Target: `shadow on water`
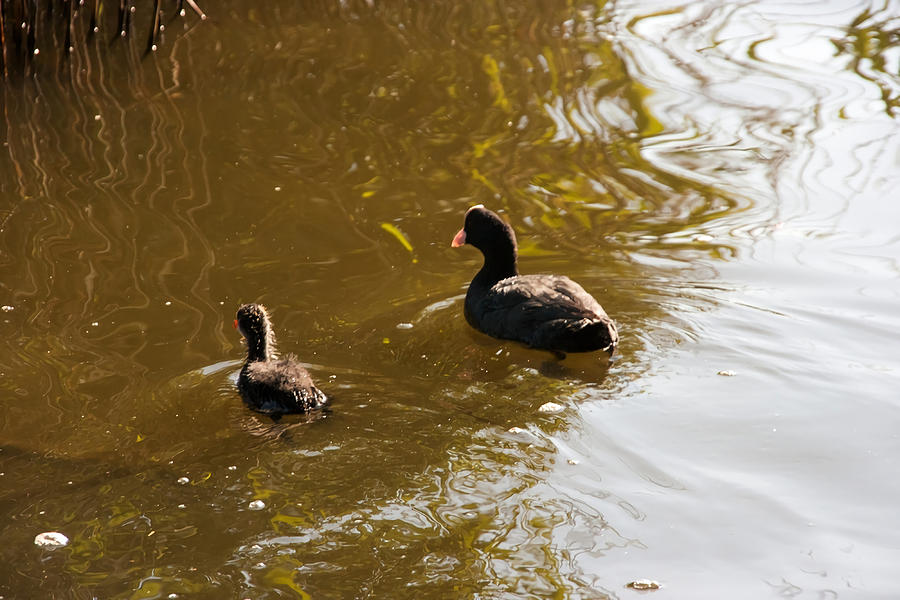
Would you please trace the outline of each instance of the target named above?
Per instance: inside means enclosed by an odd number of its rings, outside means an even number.
[[[666,352],[704,334],[701,317],[728,286],[712,282],[715,266],[740,255],[732,232],[770,226],[772,206],[760,206],[752,185],[731,187],[713,174],[733,168],[754,183],[772,178],[773,162],[688,124],[672,129],[648,101],[655,94],[633,73],[641,67],[617,39],[606,4],[282,2],[259,7],[237,2],[220,2],[215,27],[197,28],[144,60],[76,55],[66,76],[28,78],[2,90],[5,159],[0,162],[0,390],[4,397],[0,467],[6,481],[0,502],[11,519],[4,525],[0,593],[14,597],[38,588],[46,597],[468,597],[618,597],[579,566],[579,560],[642,547],[607,515],[640,521],[640,510],[603,485],[602,463],[581,493],[559,491],[547,473],[567,467],[565,449],[579,433],[583,407],[614,402]],[[506,214],[518,232],[521,271],[568,274],[599,298],[623,334],[619,356],[609,365],[604,355],[571,356],[564,361],[474,333],[462,319],[462,296],[481,259],[473,252],[448,248],[468,206],[481,202]],[[282,351],[297,354],[335,403],[326,418],[272,420],[246,410],[232,385],[243,351],[229,325],[236,306],[261,301],[272,310]],[[36,532],[63,529],[72,544],[51,554],[30,546]],[[791,144],[776,138],[766,151],[787,153]],[[860,25],[859,36],[891,41]],[[560,412],[539,411],[549,401],[560,405]]]

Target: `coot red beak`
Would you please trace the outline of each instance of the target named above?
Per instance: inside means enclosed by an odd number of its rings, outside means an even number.
[[[466,234],[464,229],[461,229],[454,237],[451,243],[451,247],[460,247],[466,243]]]
[[[238,320],[236,319],[234,319],[233,323],[233,327],[236,329],[238,329]]]

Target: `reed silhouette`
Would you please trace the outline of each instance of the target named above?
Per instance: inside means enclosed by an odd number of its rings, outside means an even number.
[[[112,11],[104,11],[103,0],[64,0],[60,3],[49,0],[0,0],[0,69],[6,78],[13,72],[33,72],[35,63],[51,49],[63,60],[81,44],[101,39],[107,29],[113,34],[109,36],[110,45],[117,40],[135,38],[135,19],[139,16],[148,23],[144,26],[148,29],[145,53],[153,52],[160,46],[167,22],[187,16],[186,4],[202,21],[208,17],[194,0],[118,0],[118,6]],[[116,25],[112,27],[113,15]]]

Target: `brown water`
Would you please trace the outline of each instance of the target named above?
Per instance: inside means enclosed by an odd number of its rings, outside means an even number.
[[[647,577],[663,585],[653,598],[897,598],[900,555],[900,359],[900,205],[897,201],[900,165],[900,5],[863,2],[407,2],[223,2],[205,6],[210,22],[176,21],[158,53],[145,59],[118,46],[87,43],[62,67],[45,57],[32,74],[3,84],[0,167],[0,508],[0,596],[10,598],[633,598],[628,582]],[[559,366],[549,356],[477,335],[462,319],[462,295],[480,263],[476,250],[448,248],[468,206],[480,202],[505,213],[520,237],[522,271],[567,273],[596,295],[620,325],[622,352],[608,369],[596,356],[570,357]],[[270,306],[282,350],[299,355],[335,404],[326,419],[270,421],[245,409],[233,387],[243,350],[231,325],[236,306],[250,300]],[[71,539],[65,548],[44,551],[32,542],[43,531],[60,531]],[[549,400],[565,407],[555,415],[537,410]]]

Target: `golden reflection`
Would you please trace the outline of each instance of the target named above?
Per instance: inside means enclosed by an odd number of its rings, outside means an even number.
[[[832,41],[840,55],[848,55],[851,59],[850,68],[863,79],[870,81],[879,87],[886,114],[892,117],[896,117],[900,108],[900,87],[896,79],[900,64],[896,56],[896,50],[900,45],[900,37],[897,26],[897,17],[888,13],[883,15],[866,10],[855,17],[846,29],[846,38],[833,38]]]

